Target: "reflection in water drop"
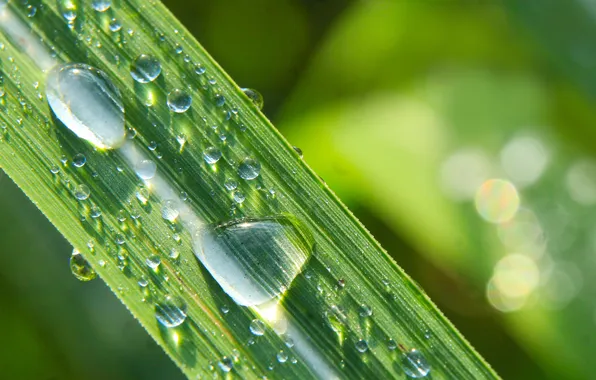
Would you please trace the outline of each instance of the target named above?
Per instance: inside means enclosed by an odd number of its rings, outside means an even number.
[[[48,74],[46,81],[46,94],[49,105],[56,116],[64,125],[79,137],[88,141],[98,148],[109,149],[118,147],[125,141],[124,114],[120,93],[105,73],[88,65],[76,63],[68,63],[52,69]]]
[[[186,304],[180,299],[168,295],[164,301],[155,305],[155,314],[156,318],[160,324],[167,328],[171,328],[176,327],[180,325],[185,321],[187,317],[186,310]]]
[[[265,218],[236,220],[202,230],[193,242],[196,255],[223,289],[238,305],[249,306],[262,304],[285,292],[299,273],[312,252],[313,241],[309,231],[296,219],[283,216]]]
[[[238,168],[238,173],[240,177],[246,180],[252,180],[258,177],[261,169],[261,165],[258,161],[250,157],[243,160],[240,164]]]
[[[519,195],[514,185],[508,181],[500,179],[491,179],[486,181],[478,188],[475,199],[475,203],[477,211],[483,219],[491,223],[501,223],[506,222],[515,216],[520,204]]]
[[[420,378],[425,377],[431,372],[431,367],[422,353],[415,349],[412,349],[408,352],[403,354],[401,362],[405,373],[408,377],[413,378]]]
[[[192,99],[191,96],[182,90],[178,89],[175,89],[169,93],[167,97],[167,104],[170,110],[177,113],[183,113],[187,111],[190,107],[192,103]]]
[[[243,88],[242,90],[246,96],[250,99],[255,106],[256,107],[260,110],[263,108],[264,102],[263,96],[258,92],[255,90],[248,88]]]
[[[96,278],[96,273],[91,266],[83,257],[77,249],[73,249],[72,254],[70,258],[70,268],[72,273],[78,280],[83,281],[89,281]]]
[[[139,55],[131,65],[130,74],[134,80],[140,83],[148,83],[154,81],[160,74],[162,69],[159,61],[154,57],[150,55],[144,54]]]

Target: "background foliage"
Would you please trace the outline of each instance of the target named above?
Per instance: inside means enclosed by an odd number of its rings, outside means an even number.
[[[595,124],[594,85],[596,9],[587,1],[448,0],[444,1],[253,0],[197,1],[166,0],[167,5],[239,84],[257,89],[265,96],[265,112],[288,139],[304,151],[306,161],[320,174],[398,262],[415,279],[500,375],[506,378],[587,378],[596,366],[590,355],[596,348],[593,274],[596,264],[593,209],[596,202]],[[0,303],[0,336],[12,345],[3,345],[0,366],[6,378],[79,379],[182,378],[182,375],[100,281],[81,284],[71,275],[67,263],[72,249],[6,177],[0,179]],[[524,227],[511,239],[507,229],[484,222],[471,199],[462,196],[475,181],[493,177],[506,179],[517,186],[522,205],[516,217]],[[524,272],[511,267],[507,278],[517,284],[523,303],[487,297],[488,283],[509,254],[529,255],[534,266]],[[536,157],[530,154],[536,146],[521,145],[513,164],[506,157],[520,140],[535,142],[546,163],[529,185],[518,169]],[[528,288],[528,270],[538,272],[539,283]],[[453,164],[453,156],[473,152],[460,166]]]

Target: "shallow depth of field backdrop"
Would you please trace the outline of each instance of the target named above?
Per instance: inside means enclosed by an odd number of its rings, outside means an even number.
[[[259,90],[265,98],[264,111],[291,143],[303,149],[304,157],[398,262],[422,287],[503,378],[584,379],[596,371],[596,205],[596,5],[590,0],[195,0],[168,0],[164,1],[239,85]],[[182,374],[101,282],[80,283],[70,273],[68,262],[72,249],[6,176],[0,177],[0,370],[4,379],[182,379]]]

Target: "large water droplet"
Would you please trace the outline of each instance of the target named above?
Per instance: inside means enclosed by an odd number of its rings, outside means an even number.
[[[175,222],[179,215],[178,203],[176,201],[172,200],[166,200],[163,205],[161,210],[162,216],[165,219],[171,222]]]
[[[246,306],[259,305],[272,299],[287,290],[311,254],[313,246],[313,239],[306,227],[295,218],[284,216],[274,216],[265,218],[236,220],[205,229],[198,233],[193,244],[196,255],[227,294],[233,298],[237,304]]]
[[[265,331],[265,326],[264,322],[258,319],[255,319],[251,321],[249,328],[251,333],[256,336],[260,336],[264,335]]]
[[[68,128],[79,137],[88,141],[98,148],[115,148],[121,145],[125,140],[124,111],[119,90],[112,83],[105,73],[88,65],[76,63],[68,63],[52,69],[48,74],[46,82],[46,94],[50,107],[58,119]]]
[[[368,344],[366,340],[360,339],[355,344],[355,346],[358,352],[363,353],[367,351],[368,351]]]
[[[417,349],[412,349],[408,352],[403,354],[402,359],[402,363],[403,369],[406,375],[411,378],[420,378],[425,377],[431,372],[431,368],[425,357]]]
[[[218,149],[214,147],[207,147],[203,153],[203,156],[206,163],[210,164],[214,164],[218,162],[220,160],[222,156],[222,152]]]
[[[248,157],[243,160],[240,164],[238,168],[238,173],[240,177],[246,180],[252,180],[258,177],[260,173],[261,169],[261,164],[256,160],[252,158]]]
[[[92,3],[92,7],[95,11],[100,12],[104,12],[110,8],[111,4],[111,0],[93,0]]]
[[[190,107],[192,103],[192,99],[190,95],[183,91],[179,89],[175,89],[169,93],[167,97],[167,104],[170,110],[177,113],[183,113],[187,111]]]
[[[86,157],[82,154],[78,153],[80,154],[76,154],[73,158],[73,160],[72,162],[75,167],[79,168],[84,166],[86,162]]]
[[[141,179],[148,180],[154,177],[156,173],[157,168],[156,163],[151,160],[145,159],[138,162],[135,166],[135,172]]]
[[[91,266],[83,257],[77,249],[74,249],[70,258],[70,268],[72,273],[78,280],[83,281],[89,281],[96,278],[96,273]]]
[[[180,299],[172,296],[167,296],[164,302],[159,303],[155,305],[155,314],[156,318],[160,324],[167,328],[171,328],[176,327],[180,325],[186,320],[187,316],[186,311],[187,307],[185,303]]]
[[[160,74],[162,69],[159,61],[155,57],[146,54],[142,54],[136,58],[131,67],[130,74],[134,80],[140,83],[148,83],[154,81]]]
[[[90,191],[89,187],[84,184],[81,184],[76,187],[74,191],[74,195],[76,199],[82,201],[88,199],[90,195]]]
[[[264,101],[263,97],[260,93],[253,89],[247,88],[242,88],[242,90],[246,96],[250,99],[255,106],[260,110],[262,109],[264,105]]]

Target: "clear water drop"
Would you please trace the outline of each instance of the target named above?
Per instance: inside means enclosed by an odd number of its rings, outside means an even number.
[[[175,89],[169,93],[167,97],[167,104],[170,110],[177,113],[183,113],[187,111],[190,107],[192,103],[192,97],[184,91],[179,89]]]
[[[225,97],[222,95],[221,94],[217,94],[216,96],[215,94],[215,103],[217,107],[222,107],[225,103]]]
[[[135,164],[135,170],[136,173],[141,179],[146,180],[152,179],[155,176],[157,168],[156,164],[152,160],[144,159]]]
[[[178,205],[176,201],[172,200],[166,200],[163,205],[161,210],[162,218],[171,222],[175,222],[179,215]]]
[[[368,351],[368,344],[366,340],[360,339],[355,344],[355,346],[358,352],[363,353],[367,351]]]
[[[393,339],[389,339],[387,344],[387,348],[391,351],[396,350],[398,346],[395,340]]]
[[[161,265],[161,259],[157,256],[151,256],[146,259],[146,263],[153,271],[157,271],[158,270],[160,265]]]
[[[134,80],[140,83],[148,83],[154,81],[160,74],[162,70],[161,64],[158,59],[153,56],[145,54],[140,54],[131,65],[130,74]]]
[[[303,152],[299,147],[293,146],[293,148],[299,156],[301,158],[303,158]]]
[[[97,275],[91,266],[84,258],[77,249],[73,249],[72,254],[70,258],[70,268],[72,273],[78,280],[83,281],[89,281],[94,279]]]
[[[220,362],[218,364],[219,368],[224,372],[230,372],[233,368],[233,363],[232,359],[226,356],[224,356]]]
[[[261,164],[256,160],[247,156],[240,164],[238,168],[238,173],[240,177],[246,180],[252,180],[258,177],[260,173],[261,169]]]
[[[49,105],[58,119],[77,136],[88,141],[96,147],[102,149],[118,148],[125,141],[126,133],[124,126],[124,110],[119,91],[104,72],[87,65],[78,63],[67,63],[54,68],[48,73],[46,81],[46,94]]]
[[[214,147],[207,147],[203,153],[203,155],[204,159],[207,164],[214,164],[218,162],[221,158],[222,157],[222,153],[218,148]]]
[[[164,301],[155,305],[155,315],[158,322],[166,328],[172,328],[180,325],[187,319],[187,306],[182,300],[176,297],[168,296]]]
[[[248,306],[258,305],[273,299],[286,291],[311,255],[314,241],[310,232],[303,224],[294,217],[281,215],[263,218],[234,220],[223,224],[206,227],[193,238],[193,248],[196,256],[228,295],[239,305]]]
[[[117,32],[121,30],[122,29],[122,25],[120,21],[118,19],[114,18],[110,21],[109,25],[109,29],[113,32]]]
[[[266,328],[264,322],[258,319],[255,319],[251,321],[249,328],[251,333],[256,336],[260,336],[264,335]]]
[[[82,201],[88,199],[90,195],[90,191],[89,187],[84,184],[81,184],[76,187],[74,191],[74,195],[77,200]]]
[[[58,4],[59,6],[60,11],[64,19],[69,22],[69,23],[74,21],[77,17],[77,5],[71,0],[59,0]]]
[[[431,367],[422,353],[415,349],[411,349],[410,351],[403,354],[401,362],[405,373],[408,377],[413,378],[422,378],[427,376],[431,372]]]
[[[237,181],[233,180],[235,179],[228,178],[224,183],[224,186],[227,190],[232,191],[236,189],[238,185]]]
[[[250,99],[255,106],[260,110],[263,108],[264,104],[264,100],[262,95],[257,91],[253,89],[247,88],[242,88],[242,90],[246,96]]]
[[[95,11],[100,12],[104,12],[110,8],[111,4],[111,0],[93,0],[92,3],[92,7]]]
[[[138,280],[138,285],[142,288],[146,288],[149,284],[148,278],[142,277]]]
[[[84,166],[86,162],[86,157],[82,154],[79,153],[74,156],[72,162],[75,167],[79,168]]]
[[[364,318],[369,317],[372,315],[372,309],[370,306],[363,304],[362,304],[359,309],[359,315]]]
[[[288,359],[288,355],[284,350],[280,350],[277,354],[276,356],[279,363],[285,363]]]
[[[245,195],[242,191],[238,190],[234,192],[233,197],[235,203],[241,204],[246,200],[246,196]]]

